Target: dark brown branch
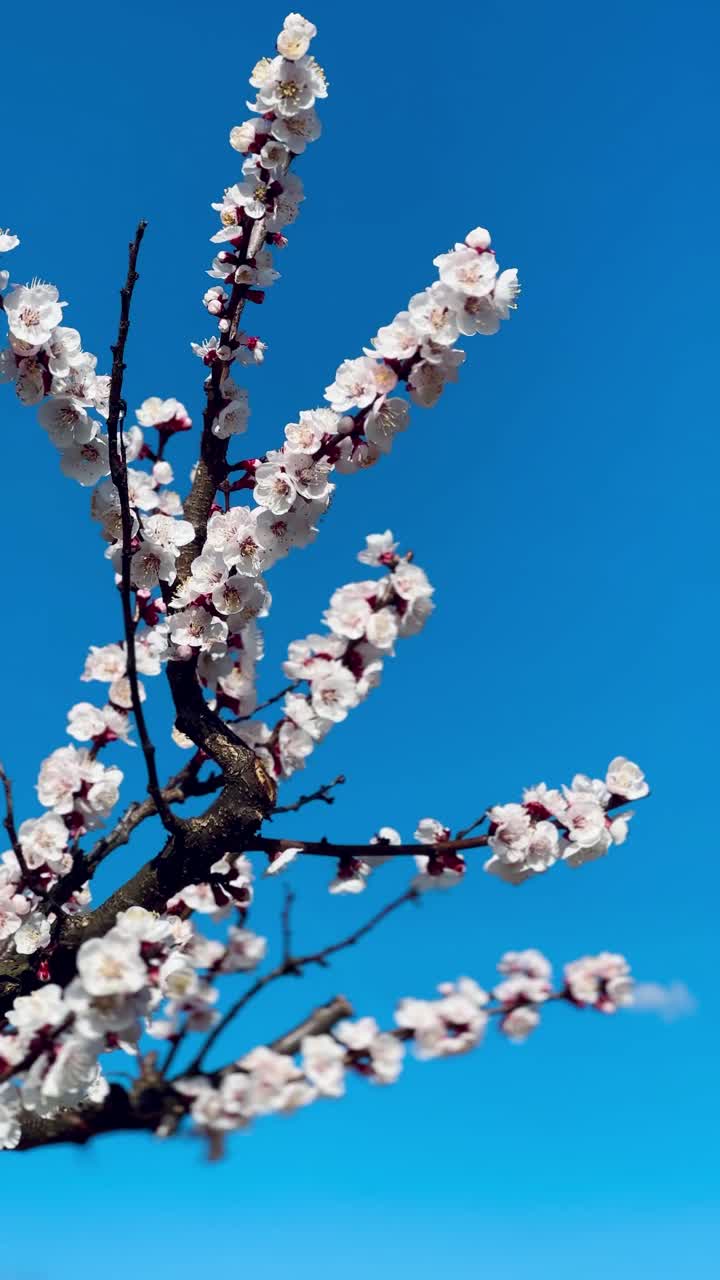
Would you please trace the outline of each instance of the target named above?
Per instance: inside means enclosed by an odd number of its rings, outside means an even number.
[[[157,1078],[150,1081],[140,1078],[129,1092],[116,1083],[111,1085],[107,1097],[99,1104],[89,1104],[73,1109],[63,1109],[52,1117],[44,1118],[34,1112],[22,1111],[20,1115],[22,1134],[17,1150],[24,1151],[43,1146],[67,1143],[81,1146],[102,1133],[125,1131],[155,1131],[167,1116],[175,1111],[182,1111],[186,1108],[177,1095]]]
[[[130,326],[130,312],[134,288],[138,278],[136,267],[139,250],[147,224],[140,221],[133,241],[129,247],[128,271],[125,284],[121,290],[121,306],[117,339],[112,348],[113,360],[110,384],[108,419],[109,456],[112,481],[117,491],[120,505],[122,536],[121,563],[121,594],[128,678],[130,686],[132,706],[148,774],[148,790],[163,824],[169,831],[174,828],[175,820],[161,790],[155,759],[155,749],[149,735],[140,697],[135,648],[135,622],[131,600],[132,516],[129,497],[124,441],[120,424],[126,414],[122,394],[125,368],[125,349]]]
[[[292,889],[286,885],[285,888],[285,896],[283,909],[281,917],[282,943],[282,949],[283,963],[287,963],[290,959],[292,947],[292,911],[296,898]]]
[[[367,921],[341,940],[329,945],[314,953],[310,953],[292,962],[297,967],[302,967],[309,964],[315,964],[325,967],[329,958],[340,951],[355,945],[379,924],[405,904],[419,900],[419,894],[416,889],[410,888],[388,903],[378,911]]]
[[[142,1073],[129,1091],[113,1083],[106,1099],[100,1104],[87,1104],[74,1109],[64,1109],[52,1117],[44,1118],[35,1112],[25,1111],[20,1113],[22,1136],[17,1150],[25,1151],[58,1144],[84,1145],[96,1137],[106,1133],[128,1131],[173,1131],[188,1108],[188,1099],[177,1094],[158,1072]],[[326,1033],[343,1018],[353,1016],[352,1007],[344,996],[338,996],[315,1010],[297,1026],[268,1046],[280,1053],[291,1055],[298,1051],[304,1036]]]
[[[457,839],[439,842],[432,845],[426,845],[418,843],[398,845],[383,844],[342,844],[332,843],[326,840],[312,841],[259,837],[253,841],[251,848],[272,855],[290,848],[298,849],[303,855],[332,857],[344,861],[363,858],[381,853],[385,857],[402,857],[426,854],[460,853],[477,848],[486,847],[488,843],[488,834],[468,839]]]

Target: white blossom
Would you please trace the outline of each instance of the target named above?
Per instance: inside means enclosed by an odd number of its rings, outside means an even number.
[[[123,932],[112,931],[103,937],[91,939],[81,945],[77,955],[77,970],[86,990],[93,996],[106,996],[139,992],[147,981],[147,969],[140,956],[137,944]]]
[[[345,1052],[342,1045],[329,1035],[322,1034],[303,1037],[301,1044],[302,1064],[305,1074],[321,1095],[329,1097],[341,1097],[345,1091],[345,1071],[344,1066]]]

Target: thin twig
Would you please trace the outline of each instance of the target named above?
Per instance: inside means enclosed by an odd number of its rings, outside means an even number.
[[[411,888],[387,904],[366,922],[344,938],[321,949],[298,957],[289,956],[268,973],[258,978],[226,1012],[207,1037],[204,1044],[184,1073],[191,1076],[199,1071],[205,1058],[212,1047],[225,1030],[246,1005],[264,988],[287,975],[298,975],[308,965],[315,964],[325,967],[330,956],[357,943],[388,916],[405,904],[418,898],[418,891]]]
[[[471,832],[484,823],[488,817],[488,810],[486,809],[482,814],[466,827],[457,831],[454,838],[456,840],[462,840],[469,836]]]
[[[159,1073],[166,1078],[169,1070],[173,1063],[178,1052],[186,1037],[188,1030],[187,1021],[182,1028],[172,1039],[169,1051]]]
[[[245,721],[253,719],[259,712],[264,710],[276,703],[299,687],[302,682],[299,679],[294,681],[263,702],[257,705],[251,714],[238,717],[238,721]]]
[[[321,801],[329,805],[334,804],[334,798],[329,794],[332,789],[345,783],[346,779],[344,775],[338,775],[335,779],[319,787],[315,792],[302,795],[292,804],[276,807],[270,817],[280,814],[298,811],[299,809],[312,802]]]
[[[113,359],[107,419],[111,476],[119,497],[122,533],[121,566],[121,593],[128,679],[130,686],[132,705],[147,771],[149,792],[164,826],[171,831],[175,829],[175,820],[160,786],[155,759],[155,749],[148,732],[140,697],[135,648],[135,622],[131,600],[132,519],[128,488],[127,468],[123,435],[120,424],[126,413],[122,393],[125,368],[125,349],[130,326],[130,311],[134,288],[138,278],[136,267],[139,250],[147,224],[141,221],[129,249],[128,271],[125,284],[121,290],[121,307],[117,339],[112,348]]]
[[[283,963],[286,964],[290,958],[292,947],[292,910],[296,897],[292,889],[286,884],[284,904],[281,919],[282,939],[283,947],[282,951]]]
[[[30,879],[30,874],[15,826],[12,790],[12,784],[2,764],[0,764],[0,781],[4,789],[6,808],[6,815],[3,823],[9,838],[24,879]]]

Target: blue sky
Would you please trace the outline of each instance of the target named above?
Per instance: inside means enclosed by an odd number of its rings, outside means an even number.
[[[312,808],[277,830],[290,835],[364,839],[381,822],[410,833],[426,812],[457,826],[541,778],[553,785],[625,753],[641,762],[653,786],[624,849],[574,874],[562,867],[515,891],[472,869],[462,891],[426,902],[332,966],[258,1002],[239,1031],[242,1045],[275,1035],[317,1002],[343,990],[361,1011],[387,1018],[397,995],[430,993],[435,982],[467,973],[486,983],[503,948],[540,946],[558,963],[601,948],[625,952],[641,979],[686,982],[700,1002],[694,1017],[672,1024],[629,1013],[612,1019],[551,1009],[535,1039],[520,1049],[494,1039],[462,1061],[411,1066],[394,1090],[352,1087],[351,1098],[237,1137],[225,1165],[206,1166],[198,1144],[112,1137],[85,1151],[43,1151],[2,1163],[13,1228],[3,1243],[6,1280],[137,1274],[296,1276],[415,1274],[526,1280],[605,1277],[711,1275],[717,1236],[717,825],[716,821],[717,469],[715,348],[717,277],[715,53],[720,25],[715,5],[641,0],[597,6],[505,0],[437,5],[369,1],[356,9],[316,0],[317,54],[331,78],[322,136],[301,165],[308,196],[257,329],[271,344],[265,368],[248,376],[253,410],[248,452],[272,446],[298,409],[316,404],[335,370],[432,277],[432,258],[478,222],[491,228],[501,265],[521,268],[522,307],[497,338],[473,340],[460,382],[432,412],[416,411],[410,430],[374,472],[344,479],[317,544],[275,569],[263,692],[274,693],[285,644],[315,627],[332,587],[357,575],[354,556],[367,532],[391,526],[437,583],[437,612],[422,637],[404,644],[378,692],[330,738],[296,788],[345,772],[349,780],[333,810]],[[151,394],[179,396],[198,417],[202,376],[188,343],[211,332],[200,305],[214,224],[209,205],[238,174],[226,132],[245,117],[248,69],[271,44],[285,11],[278,5],[209,13],[192,4],[127,1],[120,12],[75,1],[33,9],[31,42],[22,10],[5,15],[3,85],[7,106],[1,221],[22,235],[12,272],[56,281],[89,350],[108,351],[127,242],[140,215],[149,218],[126,392],[132,405]],[[88,644],[116,639],[120,624],[98,533],[87,522],[87,495],[60,475],[54,450],[7,389],[3,398],[4,599],[15,621],[2,634],[6,680],[0,754],[15,775],[20,816],[31,816],[37,761],[63,741],[66,707],[88,691],[76,682]],[[389,896],[402,870],[378,876],[362,902],[328,899],[322,867],[296,873],[300,944],[337,937]],[[150,826],[133,849],[115,855],[118,875],[155,851]],[[267,889],[254,923],[275,937],[280,890]],[[162,723],[163,695],[152,685],[152,723]],[[54,1256],[26,1243],[40,1226]],[[169,771],[178,756],[163,737],[159,755]],[[182,475],[191,460],[186,440],[174,456]],[[141,776],[124,753],[129,789]]]

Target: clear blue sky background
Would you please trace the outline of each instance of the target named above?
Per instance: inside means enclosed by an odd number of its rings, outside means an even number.
[[[344,480],[317,545],[277,568],[263,689],[273,693],[285,644],[315,627],[331,589],[359,572],[353,558],[366,532],[392,526],[436,581],[438,610],[423,637],[404,643],[380,690],[330,738],[298,785],[317,784],[343,769],[350,778],[334,810],[309,809],[281,831],[362,839],[383,821],[409,834],[427,812],[457,826],[541,777],[554,784],[625,753],[641,762],[654,786],[624,849],[576,874],[560,868],[515,891],[472,869],[463,891],[429,900],[332,967],[260,1002],[241,1030],[238,1047],[276,1034],[317,1001],[343,990],[361,1011],[388,1018],[395,998],[465,972],[487,982],[504,947],[540,946],[558,963],[603,947],[625,952],[642,979],[685,980],[700,1001],[696,1016],[673,1025],[629,1013],[612,1019],[554,1009],[534,1041],[519,1049],[495,1039],[463,1061],[412,1066],[394,1090],[352,1087],[352,1098],[238,1136],[225,1165],[207,1166],[199,1144],[110,1137],[85,1151],[59,1150],[3,1160],[3,1280],[74,1277],[292,1275],[298,1280],[396,1274],[513,1280],[712,1276],[717,1245],[717,731],[717,343],[716,5],[640,0],[593,5],[522,0],[342,5],[316,0],[317,52],[332,81],[322,137],[301,164],[308,197],[280,265],[284,277],[253,321],[271,345],[265,370],[250,372],[253,453],[275,443],[297,410],[317,403],[335,368],[432,277],[432,258],[478,222],[491,228],[502,266],[519,265],[525,289],[520,310],[497,339],[473,339],[461,381],[433,412],[416,411],[411,430],[373,473]],[[139,215],[150,219],[130,353],[129,401],[176,394],[198,414],[202,373],[188,345],[210,331],[200,304],[214,223],[209,204],[238,174],[226,131],[245,117],[248,69],[271,44],[285,11],[277,4],[208,10],[189,3],[129,0],[117,10],[75,0],[12,10],[3,18],[4,139],[1,220],[24,238],[12,274],[56,280],[89,349],[108,351],[127,241]],[[37,760],[63,741],[66,707],[89,690],[77,682],[87,644],[117,638],[119,621],[98,533],[87,524],[87,495],[60,475],[54,450],[8,389],[3,396],[4,700],[0,750],[16,776],[21,815],[33,814]],[[300,943],[328,942],[386,899],[402,871],[379,875],[362,902],[327,898],[320,868],[299,869]],[[154,851],[151,828],[115,861],[124,872]],[[269,887],[255,921],[276,935],[279,888]],[[151,686],[154,721],[164,709],[158,682]],[[164,768],[178,755],[163,741]]]

